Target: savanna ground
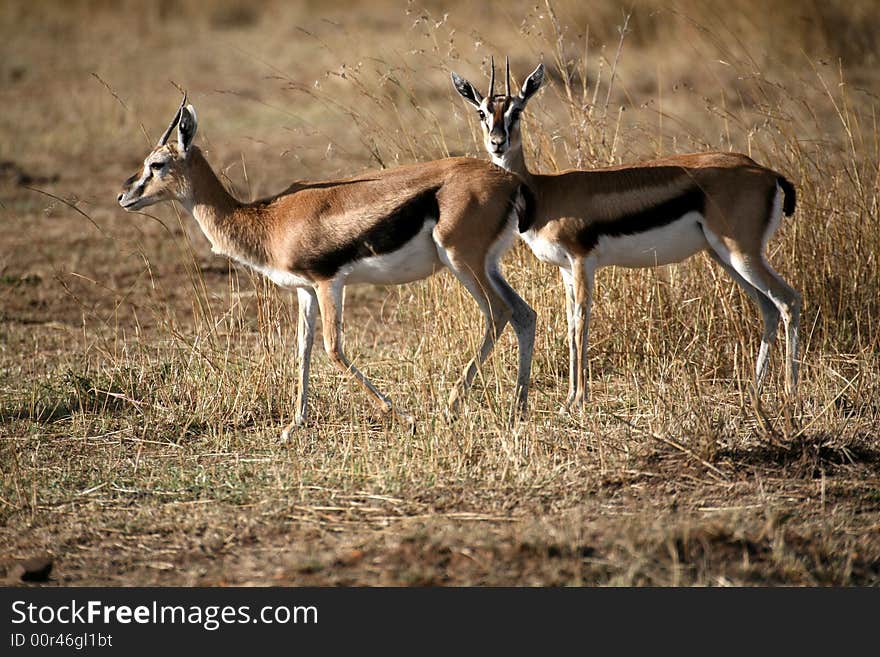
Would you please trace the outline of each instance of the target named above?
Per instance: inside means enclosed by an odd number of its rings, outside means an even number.
[[[0,5],[0,572],[21,558],[48,551],[56,584],[515,584],[878,585],[880,578],[880,309],[877,98],[880,9],[874,2],[635,2],[630,18],[615,2],[376,3],[12,2]],[[477,308],[448,274],[400,288],[351,288],[347,295],[346,342],[350,356],[420,422],[415,435],[374,415],[360,390],[336,373],[317,348],[312,373],[312,423],[285,446],[276,441],[295,397],[295,299],[212,254],[193,221],[169,204],[130,216],[115,205],[115,195],[168,122],[184,87],[200,113],[199,142],[242,199],[274,193],[296,178],[328,178],[454,154],[481,156],[475,117],[448,83],[451,69],[485,86],[489,54],[509,55],[518,81],[543,58],[551,81],[529,107],[524,128],[532,168],[546,171],[628,162],[661,154],[716,149],[742,151],[786,174],[798,187],[799,207],[770,244],[770,261],[804,296],[801,396],[785,403],[778,346],[758,410],[747,392],[761,331],[757,310],[706,256],[656,271],[602,270],[598,278],[590,344],[592,399],[582,414],[558,414],[568,389],[563,292],[556,271],[538,263],[520,245],[504,260],[508,278],[540,314],[530,420],[509,427],[516,344],[507,334],[481,374],[460,418],[443,420],[444,399],[482,334]]]

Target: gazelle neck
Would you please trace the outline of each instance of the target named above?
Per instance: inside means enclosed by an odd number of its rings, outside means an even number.
[[[179,200],[196,219],[208,238],[214,243],[213,235],[218,231],[219,227],[226,223],[239,205],[238,201],[230,194],[222,184],[198,147],[193,145],[187,157],[188,173],[188,192]]]
[[[501,156],[492,155],[492,162],[498,166],[506,170],[516,174],[526,182],[531,184],[532,177],[525,164],[522,145],[509,149]]]
[[[216,175],[199,148],[193,144],[188,155],[189,190],[180,201],[195,219],[210,242],[214,252],[251,264],[265,265],[267,257],[265,245],[266,229],[255,208],[242,204],[228,192]]]

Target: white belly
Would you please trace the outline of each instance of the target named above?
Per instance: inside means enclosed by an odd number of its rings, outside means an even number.
[[[568,251],[559,243],[543,239],[538,232],[530,230],[520,234],[520,236],[527,244],[533,253],[540,261],[560,267],[568,267],[570,260]]]
[[[401,284],[427,278],[442,267],[432,235],[436,221],[426,221],[418,234],[396,251],[359,260],[345,267],[346,284],[370,283],[375,284]]]
[[[244,260],[239,261],[254,269],[268,278],[277,285],[284,288],[296,288],[311,287],[314,285],[314,281],[304,276],[286,271],[269,267],[256,265]]]
[[[661,227],[635,234],[615,236],[604,235],[600,237],[594,252],[598,266],[646,267],[669,264],[679,262],[707,247],[706,240],[700,225],[703,218],[699,212],[690,212],[673,222]]]

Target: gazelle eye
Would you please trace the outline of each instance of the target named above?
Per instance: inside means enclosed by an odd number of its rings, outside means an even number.
[[[485,120],[486,116],[485,112],[481,109],[479,111],[478,109],[478,114],[481,120]]]
[[[155,161],[157,162],[152,162],[149,166],[151,170],[156,171],[160,170],[165,167],[165,163],[160,161]]]

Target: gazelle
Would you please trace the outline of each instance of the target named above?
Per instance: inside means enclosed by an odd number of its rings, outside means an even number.
[[[507,60],[505,93],[496,95],[494,60],[488,96],[484,98],[471,83],[452,72],[452,80],[457,92],[478,110],[486,149],[496,164],[519,175],[536,195],[536,216],[529,229],[520,235],[540,260],[560,267],[566,293],[570,359],[568,407],[582,405],[587,395],[587,342],[595,270],[611,265],[635,268],[676,263],[705,250],[759,307],[763,317],[764,329],[755,370],[755,391],[759,391],[765,375],[770,347],[774,343],[781,314],[786,329],[786,393],[795,394],[798,374],[798,332],[801,298],[771,267],[764,256],[765,247],[779,225],[782,213],[789,217],[795,211],[795,188],[781,174],[759,165],[746,155],[731,153],[707,153],[680,155],[638,164],[540,175],[527,170],[522,149],[520,117],[529,99],[538,91],[544,81],[544,65],[539,65],[525,81],[519,92],[511,93],[509,59]]]
[[[322,316],[324,348],[337,369],[354,377],[382,413],[391,413],[412,425],[412,418],[400,412],[345,355],[342,343],[343,287],[355,283],[400,284],[425,278],[447,266],[477,302],[486,320],[486,330],[478,354],[472,359],[450,395],[450,405],[455,409],[461,394],[472,382],[480,362],[487,358],[508,320],[513,325],[518,342],[517,408],[522,414],[526,410],[536,315],[500,275],[499,259],[511,244],[516,227],[528,225],[532,208],[530,192],[515,175],[477,159],[454,158],[400,167],[336,181],[296,182],[278,195],[251,203],[238,202],[221,184],[199,147],[193,144],[197,126],[196,112],[184,99],[161,139],[144,160],[142,169],[126,181],[117,201],[126,211],[135,211],[162,201],[176,200],[195,218],[217,254],[225,255],[262,273],[278,285],[298,290],[298,389],[294,419],[282,432],[282,441],[306,421],[309,368],[317,310]],[[168,138],[177,125],[177,141]]]

